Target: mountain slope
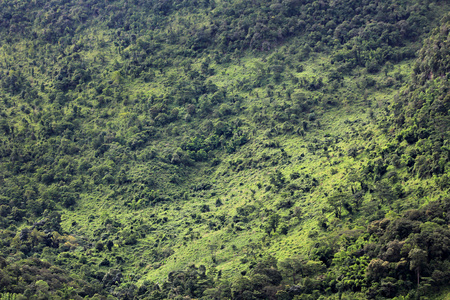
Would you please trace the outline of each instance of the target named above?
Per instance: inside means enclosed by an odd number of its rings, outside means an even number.
[[[2,292],[30,298],[37,292],[53,297],[179,298],[288,299],[309,299],[341,297],[364,298],[427,295],[433,287],[446,286],[449,243],[447,181],[448,20],[443,18],[437,29],[429,33],[448,9],[447,2],[366,1],[199,1],[101,2],[40,1],[2,2],[0,77],[1,84],[0,153],[2,252],[2,271],[9,279],[1,283]],[[38,269],[47,269],[47,262],[67,271],[67,278],[80,278],[90,289],[82,290],[78,284],[37,284],[38,280],[50,282],[48,277],[25,279],[30,256],[40,260]]]

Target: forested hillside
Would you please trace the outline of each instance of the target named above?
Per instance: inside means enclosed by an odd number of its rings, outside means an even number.
[[[450,288],[450,82],[450,6],[448,1],[388,0],[195,0],[107,0],[103,1],[81,0],[4,0],[0,6],[0,299],[435,299],[447,299]]]

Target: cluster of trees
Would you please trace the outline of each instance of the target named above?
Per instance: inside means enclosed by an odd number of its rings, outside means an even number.
[[[295,256],[279,260],[271,256],[249,256],[249,269],[231,278],[224,278],[219,270],[213,267],[207,270],[205,266],[192,265],[185,270],[170,273],[163,284],[148,282],[134,289],[136,296],[141,299],[176,299],[185,297],[211,299],[315,299],[336,293],[344,294],[355,299],[368,299],[391,298],[403,294],[412,299],[432,293],[433,286],[445,286],[450,277],[448,266],[450,262],[450,232],[448,228],[449,220],[450,201],[446,199],[431,204],[418,210],[409,210],[404,215],[373,221],[366,229],[352,230],[343,230],[330,237],[317,243],[309,252],[309,258]]]
[[[22,259],[18,257],[13,261],[0,258],[0,270],[1,278],[0,285],[2,292],[0,296],[3,299],[12,299],[16,300],[23,299],[83,299],[87,297],[94,299],[106,299],[106,297],[96,293],[96,291],[101,292],[98,286],[93,286],[87,282],[70,276],[66,270],[53,266],[49,263],[36,258]]]
[[[106,273],[92,273],[90,279],[91,283],[73,279],[64,271],[38,259],[12,260],[0,259],[1,284],[2,291],[16,295],[20,298],[41,297],[49,296],[57,298],[87,296],[101,298],[101,284],[105,287],[110,287],[113,295],[120,298],[157,299],[174,299],[186,297],[212,299],[241,299],[245,298],[258,299],[310,299],[317,298],[320,290],[323,296],[339,292],[358,298],[392,297],[403,294],[413,297],[429,294],[433,286],[445,286],[450,278],[450,231],[448,227],[450,223],[450,200],[444,199],[432,203],[418,210],[410,210],[401,215],[374,221],[365,229],[339,231],[313,246],[308,257],[295,256],[279,260],[271,256],[260,257],[253,254],[248,256],[248,270],[229,278],[223,278],[222,272],[213,267],[191,265],[185,270],[171,272],[163,283],[145,282],[141,285],[127,284],[123,285],[121,272],[113,269]],[[16,237],[3,233],[3,242],[19,240],[22,245],[29,241],[38,245],[47,241],[37,229],[30,232],[21,231]],[[94,247],[99,251],[112,251],[108,243],[106,247],[98,244]],[[53,232],[52,242],[58,240]]]
[[[449,57],[446,49],[449,42],[448,33],[449,21],[444,17],[440,27],[434,30],[431,36],[424,42],[424,46],[420,51],[414,69],[412,85],[398,96],[392,106],[392,119],[396,132],[398,142],[405,141],[412,146],[408,153],[403,154],[406,162],[411,171],[420,178],[443,175],[447,173],[449,160],[448,145],[449,119],[448,112],[450,99],[448,93],[450,87],[448,82],[449,62]],[[441,188],[446,188],[446,174],[439,179]],[[400,156],[403,152],[398,151]]]
[[[162,1],[58,1],[25,0],[0,2],[0,229],[2,249],[0,255],[0,297],[30,298],[101,298],[108,294],[124,299],[139,298],[294,299],[317,299],[319,294],[352,293],[373,298],[427,292],[430,286],[444,285],[448,278],[448,203],[443,201],[393,219],[383,219],[388,209],[400,208],[399,201],[408,196],[401,182],[414,177],[425,181],[433,177],[435,185],[443,192],[450,188],[448,130],[449,21],[445,18],[419,51],[411,85],[394,99],[380,124],[389,141],[384,147],[350,147],[346,152],[337,146],[345,134],[309,139],[305,150],[309,158],[322,156],[331,164],[334,154],[358,161],[363,156],[369,158],[339,186],[323,191],[319,177],[297,172],[267,171],[266,182],[255,183],[259,190],[251,190],[250,202],[263,193],[279,200],[271,205],[242,204],[230,219],[213,211],[225,204],[216,195],[211,174],[220,167],[221,176],[303,163],[305,154],[293,158],[279,143],[280,136],[295,140],[323,128],[321,114],[326,109],[347,106],[364,97],[365,106],[372,90],[401,85],[402,74],[393,72],[394,64],[415,56],[418,41],[429,29],[438,8],[448,10],[445,1],[318,1],[314,0],[252,1]],[[147,282],[139,287],[121,274],[131,259],[137,268],[158,268],[174,254],[173,245],[199,239],[201,235],[194,227],[211,231],[228,230],[234,234],[258,227],[265,241],[242,260],[242,273],[232,280],[215,269],[216,261],[209,267],[195,265],[171,273],[163,284]],[[320,235],[332,235],[335,229],[342,236],[311,248],[309,257],[295,256],[277,260],[263,255],[269,242],[287,234],[302,221],[301,198],[310,193],[322,193],[327,202],[318,218]],[[61,229],[61,213],[76,209],[90,195],[89,203],[101,200],[108,206],[136,213],[199,197],[214,198],[215,204],[202,203],[183,224],[189,232],[184,235],[165,214],[152,213],[145,221],[138,217],[122,221],[92,215],[64,227],[87,235],[86,240]],[[359,219],[374,221],[367,230],[339,232],[335,223]],[[151,256],[145,264],[124,256],[146,239]],[[316,53],[330,58],[320,64],[322,74],[306,74],[305,61]],[[357,131],[360,124],[347,124],[354,129],[345,136],[371,138],[371,133]],[[251,68],[240,60],[248,53],[258,58]],[[223,85],[221,78],[227,71],[235,75]],[[356,77],[355,84],[343,80],[348,74]],[[256,153],[240,151],[245,148],[258,149]],[[81,270],[74,277],[68,270]]]

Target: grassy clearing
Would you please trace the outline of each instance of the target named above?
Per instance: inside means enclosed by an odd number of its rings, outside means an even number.
[[[68,211],[63,224],[65,229],[72,232],[76,229],[95,238],[94,231],[100,229],[105,220],[112,217],[122,223],[123,230],[129,229],[138,218],[141,223],[155,226],[154,218],[167,218],[167,223],[148,232],[144,238],[139,238],[137,246],[129,247],[120,246],[120,240],[114,250],[116,254],[126,258],[129,272],[136,272],[135,268],[146,274],[140,280],[162,280],[168,272],[181,269],[193,263],[214,266],[228,276],[247,267],[245,262],[252,257],[252,248],[259,248],[281,260],[294,254],[308,255],[307,250],[315,243],[314,232],[320,232],[317,220],[328,208],[325,193],[339,186],[351,173],[360,169],[367,159],[363,149],[371,145],[382,146],[386,143],[386,137],[380,132],[372,115],[376,118],[384,114],[377,102],[391,99],[391,90],[376,91],[372,88],[368,93],[368,100],[353,100],[342,107],[315,110],[320,116],[320,125],[312,122],[313,127],[303,136],[296,134],[285,134],[269,139],[277,142],[289,158],[283,164],[254,169],[250,167],[237,172],[230,169],[230,163],[238,161],[244,162],[263,154],[270,158],[280,156],[280,150],[261,148],[261,143],[269,141],[261,129],[254,131],[250,142],[237,153],[220,157],[223,162],[208,175],[203,168],[195,168],[190,171],[188,178],[178,189],[181,193],[197,182],[207,181],[212,183],[212,190],[195,193],[186,200],[178,198],[171,204],[164,204],[135,211],[119,209],[109,199],[108,189],[99,188],[103,193],[83,195],[75,213]],[[302,209],[304,213],[300,219],[291,219],[289,210],[280,212],[281,218],[286,219],[289,227],[287,234],[274,233],[270,240],[260,227],[268,216],[261,212],[265,209],[277,209],[277,203],[288,195],[264,191],[270,183],[270,177],[279,170],[287,180],[292,173],[308,174],[319,181],[319,186],[311,192],[295,194],[294,206]],[[241,59],[239,64],[226,67],[216,67],[215,74],[208,79],[222,87],[235,86],[239,81],[252,80],[257,76],[257,66],[261,64],[262,58],[249,55]],[[196,224],[192,215],[197,215],[201,205],[207,205],[211,212],[201,213],[201,219],[206,220],[222,215],[228,220],[237,214],[237,209],[248,205],[257,207],[260,216],[246,224],[238,231],[228,225],[212,232],[203,220]],[[295,72],[293,76],[311,78],[323,71],[323,65],[327,63],[327,56],[312,57],[303,64],[303,72]],[[153,251],[144,249],[161,239],[161,234],[172,237],[159,242],[159,248],[173,250],[172,255],[156,264],[151,263]],[[240,91],[244,106],[268,106],[273,105],[268,97],[256,99],[247,92]],[[346,77],[339,91],[355,93],[358,88],[351,77]],[[138,94],[146,91],[155,94],[159,92],[154,83],[150,85],[141,83],[132,87]],[[156,141],[155,147],[175,147],[177,139]],[[329,146],[310,151],[307,147],[328,140],[333,140]],[[359,149],[357,159],[347,156],[349,149],[355,146]],[[396,68],[405,74],[409,72],[407,62]],[[138,177],[142,169],[131,170],[130,176]],[[325,216],[333,220],[333,212],[326,212]],[[297,90],[312,96],[315,94],[303,89]],[[369,142],[363,135],[367,131],[371,136]],[[263,96],[266,91],[261,87],[257,92]],[[348,99],[344,96],[337,100],[345,103]],[[371,76],[376,82],[383,76]],[[218,198],[223,205],[215,207]],[[176,68],[166,74],[176,74]],[[94,214],[101,209],[102,215]],[[84,225],[72,226],[73,222]],[[188,241],[182,239],[190,235]],[[230,117],[231,122],[238,118]]]

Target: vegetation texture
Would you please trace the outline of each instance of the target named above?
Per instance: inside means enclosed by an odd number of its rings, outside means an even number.
[[[449,1],[387,0],[192,0],[104,0],[3,0],[0,9],[0,299],[438,299],[448,299],[450,275],[450,10]]]

